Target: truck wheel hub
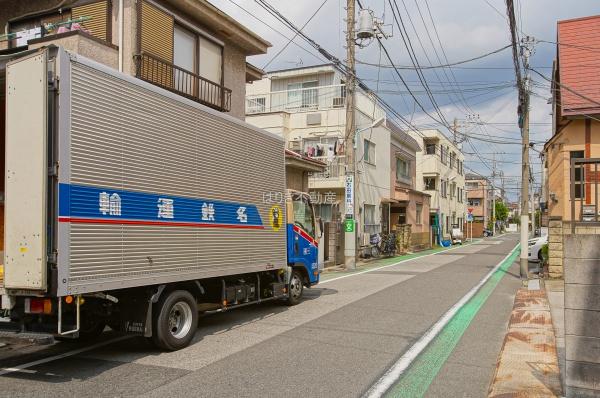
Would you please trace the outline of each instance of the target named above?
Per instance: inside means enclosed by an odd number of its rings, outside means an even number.
[[[192,312],[190,306],[185,302],[177,302],[171,309],[169,315],[168,324],[169,330],[173,337],[178,338],[182,338],[186,336],[189,332],[191,328],[192,322]]]

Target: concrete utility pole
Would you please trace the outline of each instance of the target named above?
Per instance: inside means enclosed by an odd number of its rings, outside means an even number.
[[[492,199],[493,197],[492,206],[492,223],[493,221],[492,235],[495,236],[496,234],[496,219],[495,198],[495,186],[496,168],[495,151],[493,154],[493,161],[492,168],[493,166],[492,177]]]
[[[521,193],[521,223],[520,242],[521,246],[520,259],[520,271],[521,279],[528,279],[528,249],[529,227],[529,184],[530,178],[529,173],[530,169],[529,164],[529,92],[530,86],[529,59],[534,41],[532,37],[527,36],[521,40],[521,53],[523,60],[526,73],[523,84],[524,86],[522,104],[523,119],[522,130],[522,170]]]
[[[355,70],[355,0],[347,0],[347,59],[348,75],[346,81],[346,124],[345,128],[346,156],[346,195],[350,194],[347,190],[351,189],[352,201],[351,208],[348,208],[348,198],[346,198],[346,220],[351,219],[355,221],[351,232],[348,228],[345,228],[345,246],[344,250],[345,266],[348,269],[356,269],[357,229],[357,210],[358,204],[356,199],[358,186],[355,159],[355,133],[356,129],[355,122],[355,89],[356,85]],[[347,187],[351,184],[351,188]]]
[[[453,144],[456,145],[457,145],[457,134],[458,122],[456,117],[455,116],[453,123]]]

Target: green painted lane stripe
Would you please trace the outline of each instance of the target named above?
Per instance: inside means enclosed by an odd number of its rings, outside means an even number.
[[[471,322],[519,255],[518,244],[513,250],[510,256],[506,258],[500,266],[480,289],[455,315],[427,347],[414,361],[401,377],[386,393],[386,397],[400,397],[404,398],[423,397],[440,370],[453,351]]]

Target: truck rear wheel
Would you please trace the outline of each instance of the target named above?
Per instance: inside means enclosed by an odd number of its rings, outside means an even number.
[[[297,270],[293,270],[292,274],[288,288],[289,290],[288,295],[287,304],[291,306],[298,304],[301,301],[303,293],[303,279],[301,274]]]
[[[188,291],[182,290],[175,290],[161,297],[155,308],[153,324],[153,343],[159,348],[172,351],[186,347],[190,342],[194,336],[197,329],[198,321],[198,313],[196,300]]]

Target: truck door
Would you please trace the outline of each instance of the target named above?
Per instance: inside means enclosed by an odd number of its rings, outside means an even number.
[[[311,284],[317,283],[319,279],[318,260],[318,229],[315,220],[313,208],[308,195],[300,192],[292,192],[290,207],[288,211],[288,259],[289,263],[302,264],[305,266]]]

